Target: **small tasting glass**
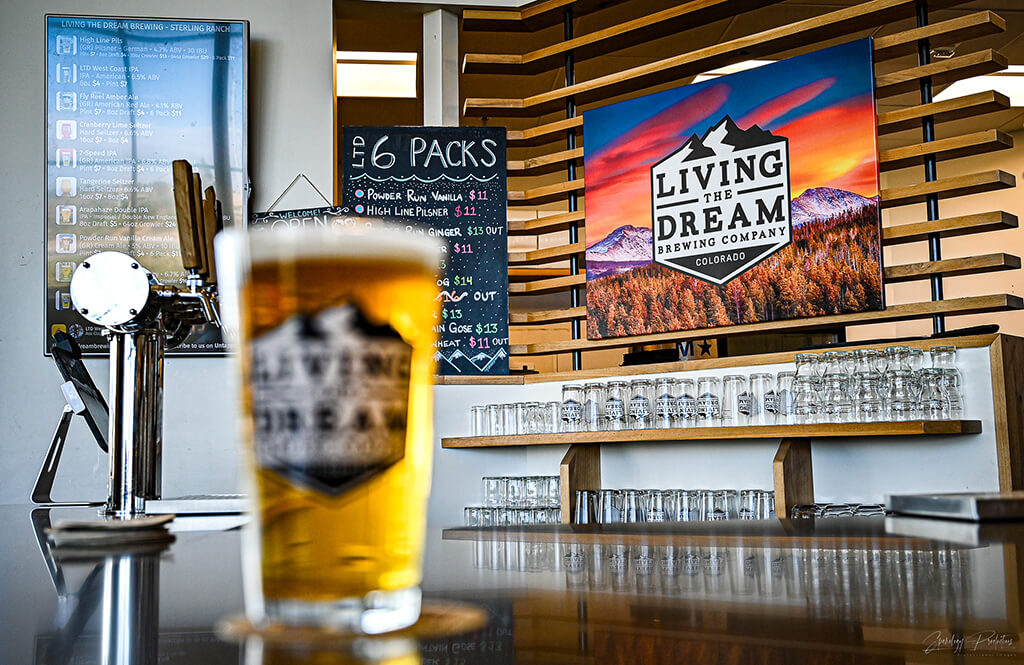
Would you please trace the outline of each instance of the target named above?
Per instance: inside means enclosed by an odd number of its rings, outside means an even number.
[[[628,428],[627,417],[627,410],[630,396],[629,385],[626,381],[617,381],[608,382],[604,410],[606,429],[611,430],[623,430]]]
[[[679,395],[678,381],[672,378],[660,378],[655,381],[653,425],[656,428],[671,428],[676,426],[677,420],[677,406]]]
[[[621,495],[617,490],[607,489],[603,489],[598,491],[598,509],[599,523],[604,524],[622,523],[621,507],[622,509],[622,500]]]
[[[485,477],[482,479],[483,487],[484,505],[492,507],[505,505],[507,502],[507,483],[508,479],[504,477]]]
[[[719,422],[721,415],[721,382],[718,377],[707,376],[697,378],[697,425],[702,426],[713,426]]]
[[[721,425],[726,426],[742,425],[746,424],[746,415],[744,411],[749,412],[749,395],[747,394],[746,377],[742,375],[728,375],[723,378],[722,397],[720,411]]]
[[[487,431],[489,436],[500,436],[505,434],[503,424],[501,405],[497,404],[488,404],[485,408],[486,412],[487,426]]]
[[[857,422],[876,422],[885,419],[885,402],[881,393],[881,375],[872,369],[862,371],[858,371],[855,375],[856,388],[854,395],[854,406]]]
[[[622,522],[627,523],[636,523],[645,522],[646,518],[641,492],[637,490],[624,490],[622,493]]]
[[[503,425],[503,431],[505,435],[515,435],[523,433],[518,430],[518,425],[515,412],[515,405],[511,403],[501,405],[502,414],[501,418]]]
[[[471,436],[489,436],[486,408],[485,406],[473,406],[471,409]]]
[[[542,408],[541,428],[540,433],[556,433],[560,431],[561,419],[560,415],[561,407],[561,403],[557,401],[550,401],[543,403]]]
[[[604,383],[594,382],[584,384],[583,391],[583,426],[588,431],[599,431],[605,428],[604,412],[605,394],[605,388]]]
[[[819,422],[820,406],[820,399],[817,389],[817,383],[813,376],[803,375],[797,375],[794,386],[795,395],[793,413],[793,422],[797,424],[814,424]]]
[[[776,374],[775,402],[775,419],[778,424],[788,424],[792,423],[794,419],[795,393],[795,372],[789,371],[783,371]]]
[[[579,432],[584,430],[583,409],[583,388],[578,385],[566,385],[562,387],[561,417],[562,431],[567,432]]]
[[[775,380],[773,375],[769,373],[752,373],[749,378],[748,392],[749,396],[749,407],[748,424],[753,425],[769,425],[775,423],[776,398],[775,389]]]
[[[677,379],[677,386],[678,396],[675,408],[675,417],[679,427],[693,427],[696,423],[696,413],[697,409],[696,388],[694,380],[689,378]]]
[[[653,382],[648,379],[637,379],[630,382],[628,410],[628,421],[630,429],[642,430],[652,428],[652,420]]]

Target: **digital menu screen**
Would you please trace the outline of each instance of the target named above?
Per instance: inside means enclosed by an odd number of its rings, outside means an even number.
[[[87,354],[105,353],[108,345],[100,327],[85,320],[71,307],[70,280],[76,267],[95,252],[118,251],[134,257],[162,283],[184,285],[173,193],[172,160],[187,159],[201,176],[204,187],[213,185],[222,203],[225,227],[244,223],[248,213],[247,118],[248,23],[244,21],[197,21],[48,15],[46,29],[46,193],[45,216],[46,275],[45,338],[65,330]],[[191,354],[223,354],[225,347],[218,328],[207,325],[195,327],[186,341],[172,352]]]

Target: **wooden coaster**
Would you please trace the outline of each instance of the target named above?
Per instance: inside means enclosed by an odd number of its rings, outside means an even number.
[[[487,623],[486,612],[474,605],[449,601],[431,601],[423,603],[419,620],[412,626],[392,632],[372,635],[351,632],[329,627],[299,627],[277,624],[255,625],[242,615],[227,617],[218,624],[217,631],[222,638],[231,641],[243,641],[251,637],[258,637],[270,645],[336,646],[351,643],[357,640],[378,639],[382,640],[401,639],[427,640],[467,633],[481,628]]]

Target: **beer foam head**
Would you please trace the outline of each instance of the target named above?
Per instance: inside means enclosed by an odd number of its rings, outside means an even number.
[[[426,235],[422,230],[411,226],[405,227],[376,220],[358,220],[364,222],[324,227],[305,228],[288,227],[247,232],[250,263],[276,262],[285,259],[314,258],[336,258],[398,260],[421,264],[434,271],[438,267],[442,250],[441,241]]]

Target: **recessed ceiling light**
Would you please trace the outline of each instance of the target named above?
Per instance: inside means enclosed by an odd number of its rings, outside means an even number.
[[[955,82],[950,85],[934,96],[934,101],[942,101],[980,92],[993,90],[1008,96],[1012,107],[1024,107],[1024,65],[1010,65],[1007,69],[994,73],[970,78]]]

